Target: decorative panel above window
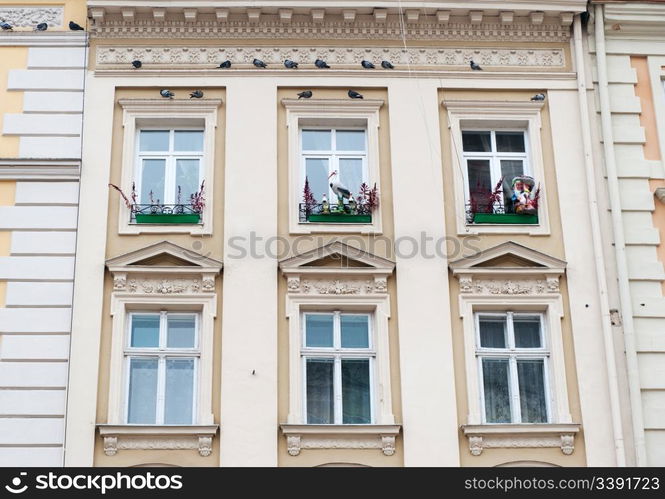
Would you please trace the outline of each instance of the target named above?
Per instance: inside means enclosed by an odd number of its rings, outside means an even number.
[[[579,424],[574,424],[570,415],[561,326],[563,307],[559,281],[565,270],[566,262],[512,242],[508,242],[452,262],[449,266],[460,285],[459,306],[463,323],[468,413],[463,429],[469,439],[470,453],[478,456],[485,447],[560,447],[564,454],[573,453],[574,436],[579,430]]]
[[[549,220],[545,198],[544,170],[540,135],[542,102],[498,101],[459,101],[447,100],[442,103],[448,112],[453,169],[462,175],[454,175],[456,225],[458,234],[489,233],[514,233],[549,234]]]
[[[388,292],[388,279],[395,267],[392,262],[335,241],[325,246],[282,261],[280,267],[287,281],[287,316],[289,320],[289,413],[287,423],[282,425],[282,431],[287,436],[289,453],[296,456],[302,448],[376,448],[391,456],[394,452],[395,437],[400,431],[392,413],[388,322],[390,311],[390,298]]]
[[[120,204],[119,219],[119,234],[136,234],[145,232],[207,234],[212,234],[214,177],[215,139],[218,107],[223,103],[220,99],[181,100],[177,99],[121,99],[119,103],[123,109],[123,151],[120,187],[129,200]]]
[[[289,232],[294,233],[331,232],[342,233],[380,233],[382,228],[380,203],[381,185],[379,171],[379,110],[383,104],[382,100],[369,99],[360,101],[333,99],[282,99],[287,112],[288,139],[289,211]]]

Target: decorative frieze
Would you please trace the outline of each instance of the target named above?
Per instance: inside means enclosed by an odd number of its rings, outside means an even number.
[[[30,7],[8,6],[4,6],[0,8],[0,21],[6,22],[10,24],[14,27],[33,27],[40,23],[46,23],[51,27],[59,27],[63,25],[63,17],[64,7]]]
[[[463,431],[468,439],[470,453],[475,456],[481,455],[484,449],[497,448],[560,448],[563,454],[570,455],[574,452],[574,444],[575,436],[579,431],[579,424],[565,424],[507,425],[463,425]]]
[[[460,293],[468,294],[489,295],[536,295],[548,293],[559,293],[559,277],[547,277],[546,280],[540,279],[475,279],[471,276],[460,276],[459,280],[460,286]]]
[[[144,65],[157,64],[173,66],[217,66],[219,62],[227,59],[233,61],[235,67],[244,63],[249,66],[254,58],[258,58],[271,65],[281,69],[283,60],[288,59],[300,62],[302,70],[310,65],[314,69],[314,59],[323,58],[333,67],[338,66],[360,67],[358,61],[365,59],[374,61],[389,60],[396,66],[467,66],[470,58],[487,68],[494,66],[503,67],[563,68],[566,63],[564,48],[511,48],[513,49],[459,47],[455,48],[433,47],[352,47],[348,46],[326,47],[285,46],[263,47],[223,47],[201,46],[197,47],[153,46],[99,46],[96,52],[96,62],[98,66],[109,65],[129,65],[133,60],[140,59]]]
[[[215,288],[214,278],[159,278],[139,276],[128,280],[126,274],[121,274],[115,273],[114,277],[113,290],[119,292],[124,292],[146,294],[194,294],[214,292]]]
[[[308,278],[306,279],[299,276],[291,276],[287,278],[287,287],[289,293],[320,295],[360,295],[383,294],[388,293],[387,278],[382,276],[368,279],[339,278],[321,279]]]
[[[115,456],[119,450],[197,450],[202,457],[207,457],[211,455],[212,451],[212,436],[160,436],[132,437],[120,438],[116,436],[103,436],[104,443],[103,446],[106,456]]]
[[[302,449],[380,449],[386,457],[394,455],[396,450],[395,441],[400,429],[400,425],[362,425],[282,425],[281,428],[287,439],[287,453],[292,456],[298,456]]]

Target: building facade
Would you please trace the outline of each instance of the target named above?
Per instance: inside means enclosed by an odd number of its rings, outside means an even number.
[[[3,23],[0,43],[0,466],[62,466],[69,351],[78,206],[84,76],[87,38],[85,33],[69,31],[69,20],[86,25],[86,2],[74,0],[50,1],[35,0],[27,2],[0,2],[0,19]],[[33,31],[38,23],[47,23],[46,31]]]
[[[661,2],[594,2],[590,9],[593,19],[589,26],[590,63],[594,69],[598,101],[596,127],[598,170],[604,177],[601,182],[607,190],[607,202],[604,206],[605,229],[605,253],[613,269],[609,284],[616,316],[618,354],[617,361],[626,365],[625,383],[627,396],[623,405],[631,414],[631,431],[635,444],[635,463],[641,466],[662,466],[665,462],[663,447],[665,436],[663,413],[665,406],[665,387],[661,374],[665,348],[663,333],[665,322],[665,301],[663,294],[665,251],[663,244],[665,225],[665,185],[662,152],[665,146],[665,123],[662,118],[665,107],[665,91],[663,85],[665,58],[663,31],[665,24],[665,4]]]

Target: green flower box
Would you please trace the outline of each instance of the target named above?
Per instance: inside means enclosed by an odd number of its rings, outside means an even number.
[[[372,222],[372,214],[359,214],[337,213],[327,213],[325,214],[311,214],[307,215],[307,222],[328,223],[347,223],[366,224]]]
[[[511,213],[502,214],[500,213],[495,214],[493,213],[474,213],[473,223],[494,224],[538,224],[538,215],[531,215]]]
[[[135,220],[137,224],[196,224],[200,222],[200,213],[195,213],[175,214],[169,213],[165,214],[163,213],[143,214],[137,213],[135,216]]]

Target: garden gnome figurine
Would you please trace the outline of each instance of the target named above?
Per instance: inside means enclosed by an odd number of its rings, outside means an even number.
[[[329,213],[329,204],[327,199],[327,195],[324,193],[322,196],[322,200],[321,205],[322,209],[322,213]]]
[[[535,182],[533,178],[525,175],[513,178],[512,183],[512,189],[513,193],[511,197],[513,204],[514,212],[518,214],[533,215],[537,213],[537,208],[533,198],[531,196],[531,192],[534,186]]]

